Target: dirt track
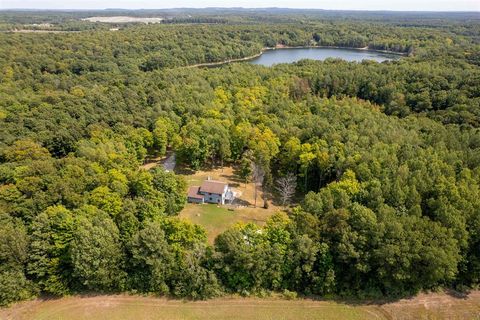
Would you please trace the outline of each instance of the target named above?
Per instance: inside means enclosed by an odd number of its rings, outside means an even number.
[[[452,293],[448,294],[444,293],[420,294],[413,298],[409,299],[403,299],[399,301],[382,305],[381,307],[391,319],[401,320],[412,319],[471,319],[480,320],[480,291],[474,291],[465,296]]]

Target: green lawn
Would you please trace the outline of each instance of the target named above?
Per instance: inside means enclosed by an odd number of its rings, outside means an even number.
[[[216,228],[223,227],[229,224],[234,220],[236,215],[235,211],[230,211],[225,207],[221,207],[214,204],[206,204],[202,205],[191,205],[195,207],[193,211],[197,213],[191,218],[196,223],[206,226],[212,226],[212,228]]]
[[[229,211],[226,207],[213,204],[187,204],[184,210],[181,212],[180,217],[185,218],[194,223],[202,226],[206,229],[210,242],[213,242],[214,237],[227,228],[239,221],[246,221],[243,217],[239,215],[239,210]]]
[[[274,212],[260,208],[236,208],[232,211],[228,210],[228,208],[224,206],[218,206],[214,204],[187,204],[178,217],[186,219],[205,228],[208,236],[208,242],[212,245],[216,236],[230,227],[239,222],[245,223],[252,222],[262,226],[266,221]]]

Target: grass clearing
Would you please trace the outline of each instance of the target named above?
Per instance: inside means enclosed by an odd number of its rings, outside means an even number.
[[[186,301],[152,297],[121,295],[97,296],[76,296],[57,299],[45,300],[40,299],[19,303],[9,308],[0,309],[0,319],[37,320],[59,320],[63,319],[76,320],[97,320],[101,319],[122,320],[130,319],[163,320],[212,320],[235,319],[244,320],[251,319],[274,320],[355,320],[388,319],[408,320],[412,319],[480,319],[480,291],[475,291],[466,296],[460,297],[444,293],[421,294],[415,297],[383,304],[375,303],[348,303],[333,301],[317,301],[308,299],[288,300],[277,298],[250,298],[228,297],[202,301]]]
[[[207,231],[208,239],[209,243],[213,243],[216,236],[231,226],[238,222],[252,222],[262,226],[270,216],[282,208],[269,201],[269,208],[264,210],[263,206],[262,193],[259,187],[257,194],[257,207],[254,206],[255,202],[254,187],[253,183],[245,183],[237,176],[233,167],[225,167],[223,168],[216,168],[206,171],[198,171],[194,173],[182,173],[189,187],[190,186],[197,186],[209,178],[227,182],[239,196],[236,200],[234,205],[228,205],[220,206],[213,204],[187,204],[179,216],[204,227]]]
[[[186,219],[194,223],[202,226],[206,229],[209,243],[213,244],[215,237],[219,234],[233,225],[239,222],[247,223],[252,222],[262,226],[268,218],[274,212],[259,208],[245,208],[229,210],[227,206],[218,206],[214,204],[187,204],[180,214],[179,217]]]

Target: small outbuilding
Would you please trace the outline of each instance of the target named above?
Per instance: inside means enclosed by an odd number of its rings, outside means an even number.
[[[188,202],[193,203],[204,203],[204,199],[203,195],[199,193],[200,186],[193,186],[188,189],[188,193],[187,197]]]

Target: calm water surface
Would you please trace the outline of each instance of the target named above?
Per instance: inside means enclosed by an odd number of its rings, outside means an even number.
[[[373,51],[349,49],[327,48],[290,48],[286,49],[269,50],[265,52],[257,58],[248,61],[253,64],[257,64],[267,66],[271,66],[280,63],[290,63],[298,61],[302,59],[323,60],[330,58],[339,58],[348,61],[352,61],[373,60],[378,62],[399,59],[399,55],[383,53]]]

